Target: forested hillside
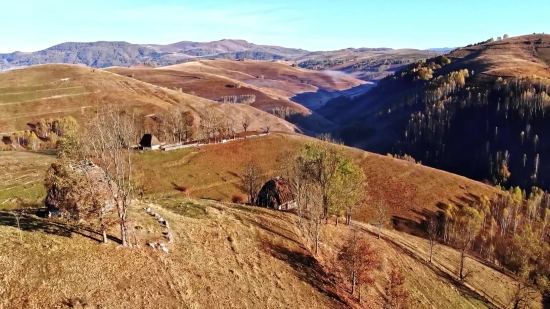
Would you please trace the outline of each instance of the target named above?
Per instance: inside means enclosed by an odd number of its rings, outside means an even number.
[[[447,55],[417,62],[406,67],[381,81],[378,86],[359,99],[342,98],[329,104],[321,114],[327,114],[336,108],[352,110],[354,115],[342,113],[333,116],[333,120],[355,122],[365,134],[343,135],[348,143],[356,143],[368,150],[375,150],[382,153],[390,152],[401,155],[407,154],[426,165],[446,170],[479,180],[488,180],[496,184],[508,185],[518,185],[525,189],[536,186],[548,189],[550,185],[548,174],[550,156],[549,131],[550,79],[550,35],[533,35],[520,37],[490,40],[458,49]],[[347,133],[351,130],[349,125],[343,132]]]

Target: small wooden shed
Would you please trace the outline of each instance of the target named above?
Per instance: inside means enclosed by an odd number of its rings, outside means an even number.
[[[159,149],[161,144],[157,138],[154,135],[150,134],[144,134],[139,144],[140,145],[140,149],[147,150],[157,150]]]
[[[289,180],[282,177],[277,177],[268,181],[262,188],[258,194],[257,203],[258,206],[267,207],[276,209],[281,210],[288,210],[296,208],[295,196],[293,190],[293,188]]]

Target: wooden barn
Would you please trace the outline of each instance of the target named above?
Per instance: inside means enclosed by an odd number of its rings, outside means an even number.
[[[280,210],[288,210],[296,208],[295,196],[293,190],[291,183],[286,179],[281,177],[277,177],[268,181],[262,188],[258,194],[257,201],[257,205],[259,206],[272,208]]]
[[[159,149],[161,144],[157,138],[154,135],[150,134],[144,134],[139,144],[140,145],[140,149],[147,150],[157,150]]]

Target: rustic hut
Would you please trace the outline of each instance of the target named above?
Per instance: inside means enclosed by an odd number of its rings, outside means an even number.
[[[62,216],[60,209],[64,208],[81,219],[85,219],[86,214],[77,212],[84,200],[89,202],[92,198],[100,204],[104,213],[115,208],[116,202],[113,197],[113,191],[116,192],[117,188],[116,184],[108,181],[108,177],[101,168],[90,162],[82,161],[72,165],[64,166],[60,164],[52,165],[54,172],[54,176],[49,187],[45,201],[45,205],[48,212],[48,216]],[[70,177],[70,181],[67,181],[67,177]]]
[[[286,179],[281,177],[277,177],[268,181],[262,188],[258,194],[257,205],[260,206],[272,208],[280,210],[289,210],[295,208],[296,204],[292,187],[291,183]]]
[[[140,144],[140,148],[146,150],[157,150],[159,149],[161,144],[157,138],[154,135],[150,134],[144,134],[139,144]]]

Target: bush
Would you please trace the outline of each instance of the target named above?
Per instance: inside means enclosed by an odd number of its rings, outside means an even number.
[[[238,194],[233,194],[235,195],[232,195],[231,201],[234,203],[240,204],[244,204],[244,203],[245,200],[243,196]]]

